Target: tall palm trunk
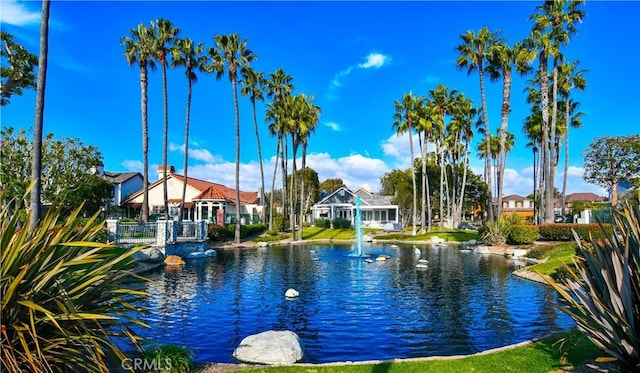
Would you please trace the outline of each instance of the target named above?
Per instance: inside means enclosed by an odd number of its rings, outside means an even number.
[[[163,138],[163,157],[162,155],[163,163],[163,191],[164,213],[164,219],[168,221],[169,217],[168,205],[167,166],[168,140],[168,98],[166,76],[166,56],[163,55],[161,60],[162,68],[163,111],[164,113]]]
[[[426,225],[428,225],[430,232],[430,220],[427,224],[426,204],[428,191],[428,183],[426,171],[426,153],[427,141],[426,130],[421,138],[420,136],[421,156],[422,161],[421,164],[422,175],[421,182],[421,187],[422,191],[421,198],[421,228],[420,233],[423,234],[426,232]],[[421,139],[424,138],[424,140]]]
[[[46,77],[48,58],[48,42],[49,24],[50,4],[50,0],[43,0],[42,7],[40,34],[40,51],[38,69],[34,126],[33,125],[34,136],[32,150],[32,158],[31,181],[35,183],[30,193],[30,200],[31,216],[29,225],[31,229],[36,227],[41,217],[41,184],[42,168],[41,164],[42,156],[42,141],[45,98]]]
[[[484,79],[484,71],[482,65],[482,59],[480,59],[478,66],[481,94],[481,102],[483,114],[483,118],[486,136],[485,139],[485,145],[488,153],[490,148],[490,126],[489,126],[487,109],[485,88]],[[488,154],[485,160],[485,175],[488,193],[488,206],[487,217],[489,221],[493,221],[494,219],[493,201],[492,190],[492,177],[490,160]]]
[[[281,142],[279,137],[277,141],[276,158],[274,164],[274,169],[272,177],[271,194],[269,204],[270,202],[269,213],[269,230],[273,230],[273,207],[275,188],[275,182],[277,173],[278,165],[278,161],[280,152],[280,148]]]
[[[286,149],[287,140],[285,135],[282,135],[280,139],[281,143],[281,162],[282,184],[282,203],[283,217],[286,218],[287,216],[287,183],[287,161],[285,157],[289,156],[288,155],[288,149]]]
[[[558,150],[556,144],[557,109],[558,99],[557,95],[558,89],[558,75],[557,58],[553,57],[553,78],[551,123],[549,137],[549,145],[550,149],[549,156],[549,178],[547,179],[546,190],[547,195],[546,206],[546,219],[548,224],[554,222],[555,214],[554,208],[555,206],[554,183],[555,179],[555,172],[557,165],[557,155]]]
[[[542,171],[541,176],[544,182],[543,197],[540,204],[540,210],[539,215],[543,223],[553,223],[553,186],[549,183],[550,175],[549,138],[549,107],[548,86],[547,63],[547,56],[546,51],[541,50],[539,60],[539,74],[541,101],[542,121],[542,134],[541,143],[542,147],[541,156],[541,165]]]
[[[465,157],[463,161],[463,176],[461,188],[460,193],[458,211],[458,222],[461,222],[462,220],[463,203],[464,199],[466,184],[468,164],[468,140],[465,144],[464,151]]]
[[[302,171],[300,193],[300,211],[298,235],[298,240],[301,241],[303,240],[303,230],[305,218],[305,213],[307,208],[305,198],[305,182],[306,164],[306,160],[307,142],[303,140],[302,147],[302,160],[301,167]]]
[[[230,71],[229,72],[232,77],[233,98],[235,113],[235,122],[236,126],[235,131],[236,142],[235,167],[235,202],[236,206],[235,211],[235,235],[234,240],[236,243],[240,243],[240,207],[241,209],[240,200],[240,188],[239,184],[240,162],[240,132],[239,111],[237,95],[237,85],[235,68],[230,67]]]
[[[149,138],[148,133],[148,95],[147,91],[148,85],[148,69],[146,63],[140,63],[141,100],[142,134],[143,167],[143,201],[142,205],[141,218],[143,222],[147,222],[149,217],[149,190],[148,155],[149,151],[148,142]]]
[[[565,208],[566,204],[566,189],[568,176],[567,176],[569,164],[569,129],[570,117],[569,119],[570,111],[569,99],[567,95],[567,100],[565,116],[566,120],[565,146],[564,170],[562,192],[562,213],[563,219],[566,214]]]
[[[296,228],[295,230],[296,220],[295,214],[296,210],[295,208],[296,200],[296,158],[298,145],[298,140],[294,133],[292,133],[292,179],[290,195],[290,222],[292,234],[292,239],[296,239]]]
[[[413,134],[412,120],[408,117],[407,119],[409,123],[409,132],[410,146],[411,162],[410,162],[412,182],[413,192],[413,214],[412,218],[413,222],[412,227],[412,234],[414,237],[417,233],[416,223],[417,217],[417,190],[415,173],[414,160],[414,154],[413,139],[412,132]]]
[[[265,217],[264,205],[265,183],[264,176],[263,163],[261,151],[261,147],[259,134],[259,130],[256,116],[256,112],[255,97],[252,95],[251,99],[253,114],[254,127],[256,136],[258,154],[259,160],[261,179],[261,193],[259,197],[260,198],[260,202],[262,206],[262,210],[260,219],[262,223],[264,223]]]
[[[508,119],[510,110],[511,77],[511,70],[505,67],[504,71],[503,86],[503,100],[501,114],[501,119],[499,152],[497,186],[497,216],[502,216],[502,204],[504,181],[504,176],[506,165],[506,139],[508,123]]]
[[[444,143],[442,134],[440,134],[439,156],[440,170],[440,190],[439,192],[440,210],[439,218],[440,222],[440,232],[444,232],[444,198],[443,198],[445,191],[445,175],[444,152]],[[443,116],[443,126],[444,124],[444,114]]]
[[[190,77],[191,75],[189,72],[187,75],[188,85],[187,100],[186,109],[185,132],[185,138],[184,161],[184,169],[183,174],[184,180],[183,185],[182,196],[180,206],[179,221],[182,221],[184,212],[184,202],[186,197],[186,193],[188,178],[188,149],[189,131],[190,115],[190,111],[192,92],[192,81]]]

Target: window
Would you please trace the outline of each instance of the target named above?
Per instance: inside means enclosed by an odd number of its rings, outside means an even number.
[[[396,210],[392,209],[389,209],[388,212],[388,220],[396,221]]]
[[[510,207],[508,205],[508,201],[503,201],[502,204],[503,206],[502,207],[506,209],[506,208]]]
[[[516,201],[516,208],[523,208],[523,201]]]
[[[150,212],[154,215],[163,214],[164,212],[164,205],[153,205],[152,208],[152,212]]]

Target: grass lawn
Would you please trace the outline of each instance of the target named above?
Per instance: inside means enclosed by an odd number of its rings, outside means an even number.
[[[468,231],[456,231],[434,232],[412,236],[411,233],[396,233],[380,235],[374,237],[378,240],[386,240],[409,241],[423,241],[430,240],[434,236],[450,241],[460,242],[472,240],[479,240],[479,232],[470,230]]]
[[[459,231],[435,232],[413,236],[409,233],[393,233],[376,235],[376,233],[383,232],[377,229],[363,228],[363,234],[369,234],[373,235],[375,239],[383,241],[423,241],[430,240],[434,235],[449,241],[459,242],[468,241],[472,239],[479,240],[479,235],[477,231]],[[339,229],[322,228],[313,226],[304,228],[304,232],[303,236],[304,240],[353,240],[356,236],[355,228]],[[287,234],[281,234],[273,236],[264,236],[253,239],[254,242],[272,242],[291,238],[291,233]]]
[[[537,264],[527,268],[532,272],[537,271],[553,277],[558,274],[558,271],[562,271],[562,263],[571,264],[573,263],[573,258],[576,253],[577,244],[573,242],[568,242],[552,245],[547,245],[533,250],[526,256],[538,259],[549,257],[549,258],[546,262]]]
[[[252,369],[248,372],[320,373],[339,372],[351,373],[380,372],[414,373],[429,372],[485,372],[489,373],[502,372],[517,372],[530,373],[558,371],[561,367],[576,366],[587,360],[600,356],[600,351],[589,341],[576,332],[565,335],[567,341],[563,344],[557,343],[561,337],[552,337],[527,345],[504,351],[458,359],[421,361],[389,362],[374,364],[355,364],[324,366],[294,366]]]

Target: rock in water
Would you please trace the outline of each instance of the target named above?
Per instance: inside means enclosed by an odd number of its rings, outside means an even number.
[[[233,357],[239,361],[251,363],[281,365],[286,364],[292,364],[301,359],[304,355],[301,343],[297,334],[290,331],[275,331],[272,330],[249,336],[243,339],[240,344],[233,352]]]
[[[299,296],[299,292],[292,288],[289,288],[285,293],[285,297],[290,298],[294,298]]]
[[[167,265],[181,265],[185,264],[184,260],[180,257],[175,255],[170,255],[165,258],[164,263]]]

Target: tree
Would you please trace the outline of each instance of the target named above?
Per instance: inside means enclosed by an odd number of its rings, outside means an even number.
[[[202,72],[206,71],[207,57],[203,55],[204,49],[204,43],[195,44],[190,38],[186,37],[185,38],[176,40],[176,48],[171,49],[172,57],[172,67],[184,66],[188,86],[186,108],[184,151],[184,169],[183,173],[184,179],[182,195],[180,205],[179,220],[182,220],[183,216],[188,176],[188,157],[189,135],[190,114],[192,91],[192,87],[193,83],[197,82],[197,76],[196,71]]]
[[[44,138],[42,144],[42,201],[49,203],[57,202],[68,211],[78,208],[84,202],[83,211],[90,216],[104,207],[106,201],[112,197],[113,185],[102,178],[96,172],[103,156],[96,147],[83,144],[78,138],[55,139],[52,133],[48,133]],[[20,200],[26,193],[30,183],[30,177],[31,159],[30,155],[32,144],[24,129],[15,132],[13,128],[9,127],[1,130],[2,139],[0,150],[3,155],[3,160],[0,166],[0,183],[3,193],[3,204],[15,198],[14,209],[22,209],[26,207],[25,201]]]
[[[412,202],[414,198],[412,184],[412,173],[410,169],[404,170],[395,169],[384,174],[380,182],[382,189],[381,194],[394,196],[393,202],[399,206],[400,215],[403,217],[403,226],[407,226],[407,219],[405,217],[409,216],[414,213],[411,211]]]
[[[216,78],[220,79],[226,72],[231,82],[233,94],[235,117],[236,136],[235,179],[235,201],[236,205],[235,214],[235,242],[240,243],[240,193],[239,178],[240,156],[240,123],[237,93],[237,83],[238,77],[242,75],[242,70],[247,68],[251,62],[257,58],[253,52],[246,47],[247,39],[241,40],[237,33],[226,35],[219,35],[213,36],[216,46],[208,51],[212,58],[212,63],[209,70],[216,72]]]
[[[307,167],[306,166],[306,158],[308,142],[311,135],[317,126],[321,110],[318,106],[312,104],[313,96],[310,96],[305,102],[305,106],[304,125],[299,127],[299,139],[302,145],[302,159],[301,168],[305,173],[301,179],[300,196],[300,207],[299,240],[302,241],[303,239],[304,217],[314,199],[307,198],[305,191],[306,184],[305,179]],[[315,182],[317,183],[317,176],[316,174]],[[317,191],[317,185],[316,186],[316,193]]]
[[[284,98],[292,92],[294,88],[292,81],[293,79],[290,75],[286,74],[283,69],[279,69],[271,73],[267,83],[267,95],[272,98],[272,102],[267,105],[266,117],[266,121],[270,123],[269,128],[270,134],[277,136],[277,140],[276,159],[274,165],[274,170],[271,189],[270,212],[273,211],[273,207],[276,172],[278,165],[278,158],[281,158],[282,182],[282,206],[284,215],[286,215],[286,179],[285,154],[283,141],[285,130],[284,122],[282,117],[284,114]],[[273,214],[270,213],[269,228],[271,231],[273,223],[272,218]]]
[[[260,168],[261,182],[261,187],[260,202],[263,206],[261,220],[264,223],[264,204],[265,186],[263,164],[258,124],[256,114],[256,100],[263,101],[264,97],[263,91],[266,84],[266,80],[262,72],[258,72],[250,68],[246,68],[243,72],[243,79],[239,81],[242,83],[241,94],[244,96],[249,96],[252,106],[253,118],[257,147]]]
[[[22,95],[22,90],[36,88],[36,77],[34,70],[38,63],[38,57],[32,54],[22,46],[14,41],[12,35],[3,31],[0,34],[0,58],[9,63],[3,63],[0,69],[0,77],[2,80],[0,86],[0,105],[4,106],[9,104],[12,95]]]
[[[593,183],[609,190],[611,197],[611,201],[612,207],[617,208],[618,202],[618,193],[617,189],[620,182],[631,179],[640,175],[640,143],[640,135],[628,135],[630,136],[604,137],[595,139],[584,154],[585,159],[583,179],[587,182]]]
[[[36,93],[35,116],[33,130],[34,134],[32,151],[31,176],[31,182],[34,184],[30,192],[30,207],[32,211],[29,226],[32,229],[36,227],[41,217],[41,191],[42,185],[41,181],[42,171],[41,160],[42,162],[42,140],[45,100],[46,77],[48,58],[48,40],[49,24],[50,0],[43,0],[42,7],[40,34],[40,52],[38,64],[38,73]]]
[[[460,35],[462,42],[456,49],[460,54],[455,64],[461,69],[466,68],[469,76],[474,70],[478,71],[480,81],[481,99],[484,126],[486,135],[490,133],[490,128],[488,119],[486,98],[484,80],[484,64],[489,55],[492,46],[497,43],[503,41],[499,36],[499,31],[491,33],[488,28],[485,27],[478,31],[477,36],[472,30],[468,30],[465,34]],[[485,177],[489,194],[488,220],[493,220],[493,214],[491,190],[492,188],[491,173],[489,159],[487,158],[485,162]],[[486,137],[487,148],[489,148],[489,137]]]
[[[167,80],[167,74],[166,70],[168,63],[168,56],[171,55],[174,48],[174,42],[180,30],[174,26],[169,20],[160,18],[155,22],[154,33],[154,49],[156,53],[156,57],[161,67],[162,77],[163,111],[163,153],[162,158],[163,176],[163,190],[164,212],[164,219],[169,220],[168,201],[167,170],[168,134],[168,103]]]
[[[321,182],[319,186],[319,191],[324,193],[324,196],[327,196],[335,191],[341,187],[345,185],[343,180],[340,178],[328,178]]]
[[[149,183],[148,172],[148,110],[147,106],[148,96],[147,88],[148,86],[148,68],[155,69],[154,56],[154,41],[153,27],[147,27],[140,23],[136,28],[130,29],[130,37],[122,37],[121,42],[125,49],[124,54],[128,65],[138,64],[140,72],[141,100],[142,143],[143,163],[143,201],[142,205],[141,218],[144,222],[148,221],[149,214],[148,203],[148,187]]]

